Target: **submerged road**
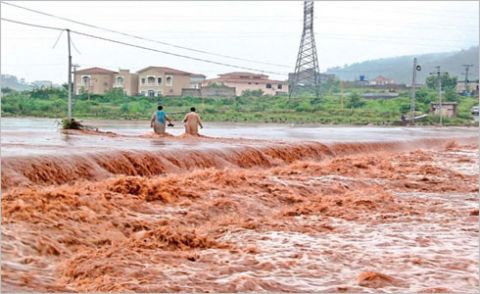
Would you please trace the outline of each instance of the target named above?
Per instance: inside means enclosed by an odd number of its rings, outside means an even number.
[[[2,118],[1,133],[1,149],[2,157],[9,156],[24,156],[46,154],[64,154],[116,150],[135,150],[156,151],[166,149],[178,149],[215,148],[229,146],[233,144],[252,144],[252,140],[265,140],[269,142],[295,142],[316,141],[324,143],[347,142],[378,142],[407,141],[416,139],[439,138],[461,138],[478,136],[478,128],[451,127],[439,128],[432,127],[424,128],[384,127],[341,127],[278,125],[272,124],[251,124],[205,123],[205,127],[200,133],[209,137],[233,138],[238,140],[228,141],[227,146],[223,140],[177,140],[173,138],[161,138],[143,137],[153,133],[147,121],[84,121],[85,124],[96,128],[102,131],[114,133],[118,136],[86,136],[79,134],[67,134],[60,132],[58,120],[37,118]],[[178,121],[174,128],[168,128],[167,132],[175,136],[179,136],[184,133],[182,126]]]

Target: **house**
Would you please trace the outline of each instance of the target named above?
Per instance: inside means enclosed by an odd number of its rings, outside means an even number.
[[[138,92],[142,95],[150,97],[161,96],[181,96],[183,88],[189,88],[191,84],[191,73],[167,67],[155,66],[150,66],[138,71]]]
[[[477,81],[470,81],[467,83],[464,82],[466,81],[458,81],[456,87],[456,89],[457,93],[462,94],[468,94],[472,96],[478,96],[479,94],[479,80],[475,80]],[[465,86],[467,84],[468,86],[468,92],[467,89]]]
[[[113,86],[114,82],[114,77],[117,73],[117,72],[97,67],[93,67],[76,71],[74,75],[74,83],[75,87],[74,92],[77,94],[85,93],[98,94],[103,94],[111,90]]]
[[[385,77],[381,75],[377,76],[377,77],[370,81],[370,85],[376,85],[380,86],[387,85],[395,84],[395,81],[392,79]]]
[[[229,87],[235,87],[235,96],[241,96],[244,91],[256,91],[261,90],[265,94],[273,95],[280,94],[284,94],[288,93],[288,81],[273,80],[269,79],[268,75],[251,73],[249,72],[229,72],[231,73],[220,74],[218,78],[205,80],[202,84],[202,87],[207,87],[210,85],[221,85]]]
[[[134,96],[138,94],[138,75],[135,73],[130,73],[130,71],[126,69],[120,69],[119,72],[114,74],[114,81],[113,88],[120,88],[124,90],[125,94],[130,96]]]
[[[136,74],[130,73],[130,71],[121,69],[117,72],[97,67],[93,67],[76,71],[74,74],[74,92],[77,94],[85,93],[96,94],[103,94],[115,88],[119,88],[123,89],[126,95],[137,95],[138,81]]]
[[[440,113],[442,113],[444,117],[455,117],[457,114],[457,102],[442,102],[441,104],[438,102],[431,102],[430,107],[430,112],[434,113],[436,115],[440,115]]]
[[[192,89],[197,89],[201,88],[202,83],[205,81],[206,77],[205,75],[201,74],[191,74],[190,87]]]

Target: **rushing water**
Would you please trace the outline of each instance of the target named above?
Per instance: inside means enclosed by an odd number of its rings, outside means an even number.
[[[118,149],[139,150],[158,150],[162,148],[185,148],[192,145],[205,147],[209,144],[205,142],[184,142],[152,138],[145,139],[138,137],[152,132],[147,121],[84,121],[85,124],[103,131],[112,132],[121,136],[118,137],[99,137],[60,133],[58,120],[37,118],[3,118],[1,122],[1,144],[3,156],[15,155],[71,153],[93,151]],[[463,137],[478,135],[478,130],[474,128],[406,128],[400,127],[392,128],[370,127],[330,127],[283,125],[257,124],[205,123],[205,127],[200,134],[211,137],[254,139],[277,141],[320,141],[324,143],[333,142],[355,142],[409,140],[413,139]],[[166,129],[170,134],[177,136],[183,134],[183,128],[178,122],[175,127]]]
[[[183,138],[180,126],[168,130],[177,137],[160,138],[149,135],[148,122],[93,121],[85,123],[113,133],[60,132],[52,119],[2,119],[2,287],[4,291],[151,292],[280,292],[474,292],[479,288],[478,205],[478,161],[477,128],[344,128],[273,125],[205,124],[202,138]]]

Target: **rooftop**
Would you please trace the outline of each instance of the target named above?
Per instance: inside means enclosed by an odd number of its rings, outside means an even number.
[[[85,69],[79,70],[77,70],[76,73],[83,74],[113,74],[117,73],[117,72],[109,70],[102,68],[97,67],[94,67]]]
[[[160,70],[158,71],[164,72],[168,74],[188,75],[192,75],[192,73],[187,72],[171,68],[167,67],[159,66],[151,66],[147,67],[137,71],[137,73],[140,73],[150,69]]]

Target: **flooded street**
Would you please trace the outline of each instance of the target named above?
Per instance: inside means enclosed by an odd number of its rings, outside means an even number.
[[[171,149],[187,148],[187,146],[203,146],[219,144],[222,140],[212,140],[208,142],[196,140],[177,140],[170,138],[140,138],[152,132],[148,121],[82,121],[87,125],[105,132],[112,132],[116,135],[106,136],[86,136],[73,133],[67,134],[59,132],[60,121],[52,119],[34,118],[3,118],[1,127],[2,155],[6,156],[17,155],[73,153],[79,153],[115,150],[137,150],[158,151],[166,148]],[[208,123],[207,123],[204,129],[200,131],[202,135],[212,138],[225,138],[238,139],[228,141],[229,145],[251,140],[268,140],[274,142],[293,142],[320,141],[324,143],[353,142],[379,142],[406,141],[414,139],[465,137],[477,136],[479,131],[475,128],[452,127],[448,128],[405,128],[401,127],[393,128],[371,127],[326,127],[294,125]],[[167,132],[175,136],[183,135],[184,129],[178,121],[174,128],[167,128]]]
[[[2,119],[2,290],[7,291],[28,291],[203,292],[474,292],[479,288],[478,199],[478,128],[372,128],[263,125],[236,125],[205,123],[204,138],[167,137],[159,138],[151,135],[146,123],[99,121],[86,123],[108,133],[58,132],[52,119]],[[169,132],[177,136],[183,132],[179,125]]]

